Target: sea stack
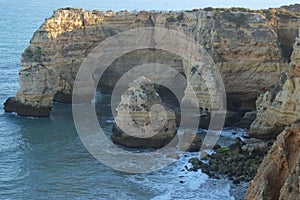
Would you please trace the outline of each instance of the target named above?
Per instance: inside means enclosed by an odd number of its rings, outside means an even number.
[[[169,144],[172,140],[176,141],[176,118],[174,112],[164,106],[161,99],[150,80],[143,76],[138,78],[129,84],[129,88],[121,97],[121,101],[117,107],[117,115],[115,118],[115,123],[112,132],[113,132],[112,137],[113,142],[120,145],[133,148],[160,148]]]

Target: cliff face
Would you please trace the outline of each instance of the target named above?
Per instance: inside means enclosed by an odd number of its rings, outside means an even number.
[[[215,61],[222,75],[225,85],[229,109],[237,111],[255,110],[255,101],[258,95],[272,85],[279,77],[282,72],[287,71],[287,64],[282,62],[283,58],[277,36],[261,14],[253,13],[218,12],[196,11],[174,12],[165,13],[161,12],[145,12],[133,13],[125,11],[115,13],[113,12],[87,11],[79,9],[60,9],[55,11],[53,16],[47,19],[35,34],[30,42],[30,46],[23,53],[21,64],[24,68],[19,74],[20,88],[13,102],[17,102],[21,105],[38,109],[42,107],[51,108],[53,100],[61,102],[71,102],[72,88],[76,74],[81,64],[91,50],[102,41],[111,36],[124,31],[140,27],[164,27],[182,32],[193,38],[198,42],[208,51]],[[186,74],[182,59],[167,52],[153,52],[148,50],[127,53],[115,61],[105,73],[99,84],[101,91],[110,92],[119,77],[133,67],[140,64],[154,60],[173,67]],[[7,101],[6,110],[21,113],[20,109],[10,109]],[[36,115],[28,110],[26,115]]]
[[[273,138],[277,135],[283,130],[285,126],[289,125],[296,121],[300,119],[300,63],[300,38],[298,37],[294,45],[293,49],[293,53],[291,57],[291,61],[288,73],[282,75],[278,83],[271,87],[265,94],[260,96],[257,100],[257,117],[251,126],[250,131],[250,136],[265,139]]]
[[[297,37],[299,33],[299,29],[300,21],[299,19],[286,19],[282,18],[275,24],[277,25],[273,25],[276,32],[278,36],[278,41],[279,39],[281,50],[282,48],[283,55],[289,62],[290,60],[290,58],[293,51],[293,46]]]
[[[266,156],[258,169],[256,176],[252,182],[251,180],[246,196],[246,200],[260,199],[269,200],[277,199],[284,200],[288,199],[295,200],[300,200],[300,179],[299,181],[300,173],[300,124],[295,124],[281,133],[277,138],[271,149]]]

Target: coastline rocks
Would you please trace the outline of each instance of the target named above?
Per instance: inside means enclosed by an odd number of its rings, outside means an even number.
[[[200,150],[202,143],[202,141],[198,135],[194,133],[188,131],[184,132],[184,133],[180,142],[180,150],[184,151],[193,152],[198,152]]]
[[[155,90],[153,85],[150,80],[145,77],[140,77],[129,84],[129,88],[121,97],[121,101],[117,108],[117,115],[115,118],[116,123],[114,125],[111,138],[114,143],[127,147],[134,148],[160,148],[169,144],[176,145],[177,141],[176,128],[176,118],[174,112],[163,106],[161,99]]]
[[[250,138],[252,139],[248,139],[245,141],[245,145],[242,146],[242,150],[243,154],[245,154],[251,156],[265,156],[269,149],[272,145],[273,144],[273,140],[268,141],[258,140],[260,139]]]
[[[260,96],[257,100],[257,116],[256,120],[252,123],[249,132],[249,136],[258,138],[263,139],[275,139],[280,132],[284,130],[284,127],[292,124],[300,118],[300,72],[300,34],[294,45],[294,50],[291,59],[290,68],[288,73],[283,74],[278,82],[268,90],[265,94]]]
[[[5,112],[16,112],[22,116],[27,116],[48,117],[50,113],[52,106],[53,102],[53,98],[59,87],[59,78],[56,72],[53,68],[49,68],[41,64],[37,64],[23,69],[19,72],[19,79],[20,89],[14,98],[9,98],[4,105]]]
[[[259,199],[264,199],[268,200],[277,199],[283,200],[287,199],[300,200],[300,184],[299,180],[300,174],[300,124],[295,124],[285,130],[278,136],[271,149],[260,165],[257,171],[255,178],[251,181],[248,189],[246,195],[246,200]]]
[[[245,128],[249,129],[251,125],[256,118],[256,111],[252,111],[250,112],[246,112],[242,118],[239,122],[234,125],[241,128]]]
[[[243,141],[238,137],[235,142],[227,147],[222,147],[215,149],[215,153],[206,157],[201,161],[197,158],[193,158],[188,161],[193,165],[188,171],[196,171],[200,169],[205,173],[212,178],[219,178],[225,175],[235,184],[239,184],[242,180],[247,182],[253,179],[256,174],[256,171],[264,156],[267,152],[269,146],[266,148],[261,147],[263,141],[255,140],[256,141],[250,140]],[[270,146],[270,143],[265,144]]]
[[[49,117],[49,114],[51,110],[51,107],[34,107],[30,105],[23,104],[14,97],[9,97],[4,104],[5,112],[16,112],[21,116],[30,116],[45,117]]]
[[[208,161],[208,164],[199,160],[199,163],[193,161],[192,166],[193,167],[188,170],[192,171],[196,171],[200,169],[206,174],[212,178],[218,178],[225,175],[230,180],[237,184],[242,181],[248,181],[252,180],[256,173],[256,171],[263,158],[264,157],[250,157],[243,154],[236,154],[229,151],[223,151],[225,152],[213,154],[207,157],[204,161]],[[198,158],[193,158],[196,159]]]
[[[201,10],[177,12],[133,12],[123,11],[117,12],[87,11],[80,9],[67,8],[55,10],[53,16],[47,19],[34,34],[30,42],[30,46],[25,50],[22,56],[21,65],[26,69],[40,65],[55,72],[54,76],[49,76],[45,73],[39,77],[45,79],[48,84],[41,84],[43,90],[34,92],[35,86],[27,87],[22,83],[30,82],[37,77],[28,77],[20,75],[20,89],[16,97],[22,104],[30,105],[36,108],[46,106],[38,103],[45,102],[47,107],[52,107],[52,100],[70,103],[73,85],[79,68],[86,57],[99,43],[116,34],[136,28],[151,27],[162,27],[178,31],[192,38],[206,49],[215,62],[224,80],[227,96],[228,109],[237,112],[243,112],[255,109],[255,100],[258,95],[276,81],[282,72],[286,71],[287,63],[282,62],[283,58],[277,36],[262,15],[255,13],[223,12],[210,12]],[[109,93],[121,76],[136,66],[147,63],[158,62],[172,67],[185,75],[191,85],[199,86],[198,81],[202,74],[193,67],[187,66],[183,59],[175,56],[168,52],[158,50],[154,51],[146,49],[139,51],[134,51],[122,56],[111,64],[104,74],[98,86]],[[196,93],[201,109],[208,111],[212,109],[209,103],[210,99],[208,91],[203,91],[199,89]],[[50,91],[43,92],[50,87]],[[189,96],[187,90],[185,95]],[[15,108],[13,111],[19,112]]]
[[[233,153],[237,154],[242,152],[242,146],[246,144],[244,143],[239,137],[235,139],[235,143],[232,144],[228,146],[230,152]]]

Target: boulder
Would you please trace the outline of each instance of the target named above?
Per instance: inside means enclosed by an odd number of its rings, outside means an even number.
[[[269,147],[272,145],[272,141],[265,141],[258,139],[253,138],[245,140],[245,144],[246,145],[242,146],[242,150],[243,154],[246,154],[253,157],[258,156],[265,156],[268,151]]]
[[[232,144],[228,146],[229,150],[231,153],[236,153],[234,154],[240,153],[242,152],[242,148],[245,144],[238,136],[235,140],[235,143]]]
[[[256,111],[252,111],[250,112],[246,112],[242,118],[239,122],[234,125],[241,128],[245,128],[249,129],[250,127],[250,126],[256,118]]]

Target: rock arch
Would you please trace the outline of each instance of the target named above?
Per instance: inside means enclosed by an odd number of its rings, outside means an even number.
[[[242,103],[236,111],[255,110],[255,98],[277,80],[281,73],[287,69],[287,63],[281,62],[283,59],[276,34],[267,24],[264,18],[260,14],[251,13],[210,12],[201,10],[177,12],[140,12],[136,13],[124,11],[118,12],[85,11],[81,9],[68,9],[55,10],[52,17],[48,18],[45,22],[36,32],[30,42],[30,46],[23,52],[21,64],[24,68],[19,72],[20,89],[16,96],[8,99],[5,105],[5,110],[9,112],[16,112],[22,115],[39,116],[48,116],[51,109],[53,100],[69,103],[71,102],[72,87],[79,67],[91,50],[100,42],[113,35],[132,29],[142,27],[162,27],[180,31],[193,38],[208,51],[216,63],[223,77],[229,103],[233,101]],[[203,111],[210,111],[210,105],[200,107]],[[203,104],[207,103],[205,98],[198,98]],[[109,84],[101,89],[110,89]],[[196,73],[192,67],[190,73]],[[243,24],[238,20],[243,18]]]

